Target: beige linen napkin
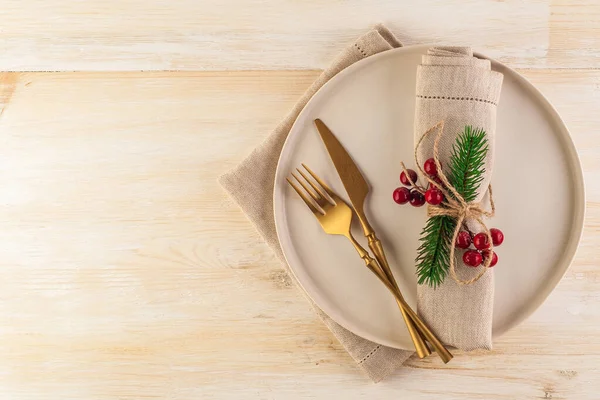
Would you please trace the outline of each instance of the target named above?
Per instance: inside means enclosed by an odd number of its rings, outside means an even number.
[[[501,73],[491,71],[491,61],[475,58],[469,47],[435,47],[422,57],[422,62],[417,71],[415,123],[415,143],[425,131],[444,119],[444,133],[440,142],[440,162],[448,166],[454,140],[466,125],[484,129],[487,133],[489,150],[485,165],[486,173],[476,201],[481,201],[491,180],[494,154],[494,139],[496,123],[496,113],[503,77]],[[449,275],[436,290],[421,284],[418,288],[418,313],[444,343],[465,350],[492,349],[492,319],[494,288],[493,268],[472,285],[459,285]],[[433,134],[420,146],[419,157],[421,162],[433,156]],[[479,270],[467,267],[457,257],[457,275],[464,280],[476,275]],[[482,231],[480,227],[468,221],[469,228],[475,232]]]
[[[366,33],[345,49],[336,59],[319,77],[299,100],[292,110],[268,136],[266,140],[258,147],[238,166],[220,178],[221,184],[242,209],[264,239],[282,261],[285,268],[289,268],[286,264],[277,238],[273,210],[273,191],[276,167],[283,144],[295,120],[308,101],[321,86],[346,67],[368,56],[401,46],[392,33],[384,27],[379,27]],[[355,335],[339,325],[324,313],[313,303],[312,305],[320,317],[349,353],[373,381],[378,382],[399,368],[412,352],[390,348],[374,343]],[[296,280],[291,273],[290,278]]]

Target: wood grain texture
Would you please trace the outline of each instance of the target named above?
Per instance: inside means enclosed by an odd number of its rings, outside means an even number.
[[[600,122],[600,70],[537,69],[520,70],[547,95],[565,119],[580,153],[587,181],[588,208],[584,236],[573,265],[546,303],[528,321],[496,341],[494,351],[458,354],[451,364],[443,365],[435,358],[415,359],[386,382],[371,385],[281,271],[278,262],[235,206],[218,186],[215,178],[238,162],[258,144],[315,78],[319,71],[102,73],[0,73],[0,173],[0,270],[0,397],[4,399],[289,399],[325,398],[362,399],[597,399],[600,388],[600,344],[596,343],[600,324],[597,248],[600,244],[600,148],[596,133]]]
[[[0,72],[0,270],[0,399],[319,399],[324,398],[361,399],[597,399],[600,388],[600,318],[597,250],[600,245],[600,145],[596,136],[600,122],[600,5],[594,0],[477,1],[473,0],[359,1],[120,0],[92,1],[43,0],[6,0],[0,3],[0,71],[101,71],[66,73]],[[587,214],[583,239],[572,267],[542,307],[523,324],[496,341],[494,351],[459,354],[450,365],[413,358],[389,380],[373,386],[318,319],[237,207],[230,201],[216,183],[217,176],[237,164],[261,140],[344,45],[380,21],[390,27],[405,44],[436,43],[468,44],[518,69],[546,94],[568,124],[582,161],[587,185]],[[181,72],[134,72],[176,70]]]
[[[406,44],[425,43],[467,44],[513,66],[536,68],[551,67],[596,68],[600,54],[600,6],[596,0],[498,0],[326,1],[202,0],[115,0],[93,1],[45,0],[3,0],[0,9],[2,28],[0,32],[0,70],[29,71],[44,71],[226,70],[323,69],[343,46],[377,23],[386,23]]]

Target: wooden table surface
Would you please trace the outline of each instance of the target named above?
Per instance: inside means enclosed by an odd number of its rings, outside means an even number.
[[[418,399],[600,399],[600,278],[598,253],[600,242],[600,6],[596,0],[471,1],[453,0],[390,1],[132,0],[76,1],[57,0],[3,0],[0,7],[0,155],[0,398],[5,399]],[[492,352],[461,353],[447,366],[432,358],[423,361],[413,358],[391,378],[377,385],[370,383],[282,272],[280,265],[239,210],[218,186],[216,178],[239,162],[268,133],[340,49],[378,22],[386,23],[405,44],[426,43],[469,44],[519,70],[551,100],[566,121],[581,156],[587,187],[587,216],[582,242],[571,268],[544,305],[523,324],[497,340]],[[521,196],[561,196],[561,188],[548,183],[548,193]],[[535,171],[523,171],[523,179],[535,179]]]

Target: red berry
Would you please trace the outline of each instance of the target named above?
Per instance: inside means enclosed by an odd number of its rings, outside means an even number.
[[[442,192],[438,189],[433,187],[427,190],[425,194],[425,198],[426,202],[432,205],[439,205],[444,200],[444,196]]]
[[[410,204],[415,207],[419,207],[423,205],[425,203],[425,199],[423,195],[419,192],[417,190],[413,190],[412,189],[411,194]]]
[[[473,239],[473,244],[478,250],[482,250],[486,249],[490,247],[490,245],[487,234],[483,232],[476,234]]]
[[[492,252],[492,259],[490,263],[489,267],[493,267],[497,264],[498,260],[498,257],[496,253],[494,252]],[[489,255],[490,251],[488,250],[484,251],[483,252],[483,258],[486,259],[490,256]]]
[[[502,244],[504,240],[504,236],[502,231],[496,228],[492,228],[491,230],[490,228],[490,232],[494,246],[498,246]]]
[[[471,236],[469,232],[465,231],[461,231],[458,235],[456,241],[456,247],[463,248],[461,249],[466,249],[470,246],[471,242]]]
[[[405,172],[403,171],[400,176],[400,182],[406,186],[412,186],[412,185],[408,179]],[[407,171],[409,175],[412,182],[416,183],[417,181],[417,174],[414,170],[410,169],[405,170]]]
[[[404,187],[400,187],[396,189],[395,189],[393,193],[393,197],[394,201],[398,204],[405,204],[410,201],[411,197],[410,190]]]
[[[482,255],[477,251],[475,250],[467,250],[463,255],[463,262],[468,266],[473,267],[477,267],[482,263],[483,259]]]
[[[432,176],[437,176],[438,173],[436,163],[435,165],[435,160],[432,157],[425,161],[423,170],[429,175]]]

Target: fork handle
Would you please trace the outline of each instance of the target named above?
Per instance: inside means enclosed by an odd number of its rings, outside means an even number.
[[[448,362],[454,357],[439,340],[428,328],[417,315],[407,304],[404,300],[401,294],[398,286],[394,278],[386,258],[383,247],[380,241],[373,230],[367,236],[369,247],[375,256],[388,280],[391,287],[387,287],[394,295],[399,303],[401,303],[407,307],[403,307],[403,312],[408,313],[412,320],[417,326],[421,334],[429,341],[445,364]]]
[[[391,292],[395,295],[395,298],[414,345],[417,354],[419,358],[424,358],[431,354],[431,351],[425,342],[423,337],[412,318],[405,308],[405,304],[400,299],[403,297],[396,287],[397,292]],[[376,260],[367,255],[363,260],[369,269],[377,275],[380,280],[387,281],[387,277],[382,275],[376,271],[382,271],[379,266]],[[397,294],[400,297],[396,297]]]
[[[411,317],[405,309],[405,305],[400,300],[396,299],[399,308],[412,340],[419,358],[424,358],[432,353],[431,351],[425,342],[419,330],[415,325]],[[353,236],[349,232],[348,238],[352,243],[368,268],[383,282],[389,281],[384,271],[376,260],[372,258],[366,250],[355,240]],[[394,281],[394,286],[401,299],[402,296]]]
[[[402,298],[402,294],[399,288],[383,250],[383,246],[375,234],[373,230],[366,236],[369,243],[369,246],[387,279],[398,292],[398,293]],[[422,358],[431,354],[431,352],[424,341],[423,333],[419,330],[415,328],[414,323],[410,324],[407,323],[408,330],[417,350],[417,354]],[[398,300],[397,301],[405,321],[408,315]],[[419,348],[422,348],[421,353]]]
[[[401,302],[407,312],[415,324],[435,349],[441,359],[444,363],[448,363],[453,357],[453,356],[435,335],[430,330],[404,300],[398,290],[393,287],[388,281],[382,281],[398,301]]]
[[[398,303],[402,304],[402,309],[406,312],[412,321],[432,345],[444,363],[447,363],[454,357],[439,340],[421,320],[405,301],[399,290],[390,283],[385,275],[378,267],[378,263],[363,250],[365,256],[359,251],[368,268],[373,272],[395,297]]]

